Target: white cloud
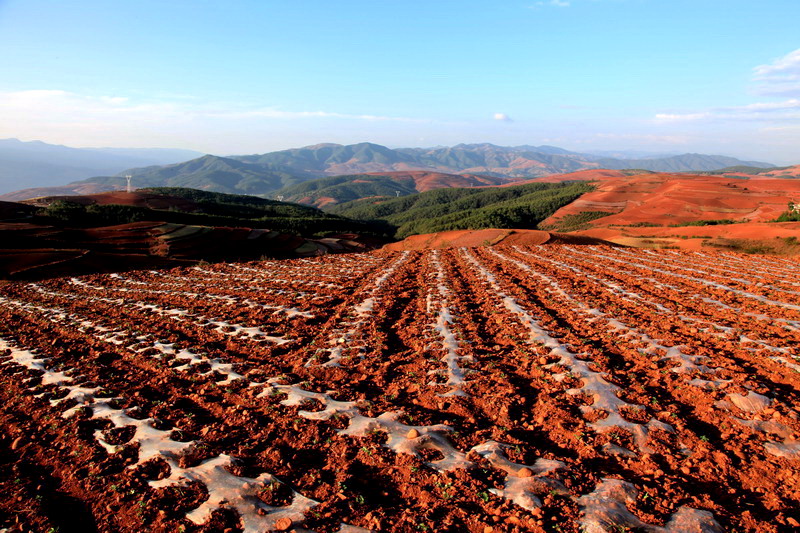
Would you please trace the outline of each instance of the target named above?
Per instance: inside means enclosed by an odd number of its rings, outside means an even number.
[[[708,113],[699,113],[677,114],[672,114],[663,113],[655,115],[655,120],[663,122],[670,122],[693,121],[700,120],[708,117],[712,114]]]
[[[571,6],[569,0],[549,0],[547,1],[540,1],[535,4],[535,7],[542,6],[567,7]]]
[[[800,48],[768,64],[758,66],[754,68],[754,79],[757,83],[756,91],[760,94],[768,95],[791,96],[800,95]]]
[[[778,102],[759,102],[741,106],[716,108],[709,111],[682,114],[660,113],[655,115],[654,121],[658,123],[710,121],[749,121],[773,123],[792,121],[800,119],[800,99],[790,99]]]
[[[699,111],[690,111],[682,113],[659,113],[654,116],[654,123],[707,122],[761,122],[767,124],[778,124],[800,120],[800,93],[800,48],[768,64],[755,67],[753,80],[759,83],[758,92],[763,95],[776,96],[790,96],[790,98],[780,101],[755,102],[747,105],[715,108]]]
[[[321,130],[335,128],[339,129],[365,123],[431,123],[429,120],[368,114],[353,114],[324,111],[289,111],[271,107],[247,107],[240,105],[201,103],[187,99],[159,100],[139,100],[125,96],[88,96],[60,90],[28,90],[12,92],[0,92],[0,138],[12,137],[41,140],[79,146],[146,146],[167,145],[179,147],[213,147],[226,132],[242,134],[258,130],[277,136],[288,129]]]
[[[792,110],[800,108],[800,100],[796,99],[791,99],[781,102],[754,103],[745,106],[729,108],[723,108],[723,110],[727,110],[735,112],[752,113],[756,113],[778,111]]]
[[[506,122],[513,122],[513,120],[507,114],[503,113],[495,113],[493,116],[494,120]]]

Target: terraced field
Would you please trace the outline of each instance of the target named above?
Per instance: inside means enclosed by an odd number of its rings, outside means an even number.
[[[15,531],[394,531],[777,532],[800,528],[800,264],[789,260],[737,255],[550,245],[330,256],[301,260],[229,264],[6,284],[0,294],[0,530]]]

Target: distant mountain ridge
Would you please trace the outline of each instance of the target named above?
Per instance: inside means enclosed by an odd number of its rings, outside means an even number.
[[[738,165],[745,165],[764,168],[774,166],[764,162],[746,161],[724,156],[696,154],[686,154],[653,159],[618,159],[574,152],[551,146],[528,146],[504,147],[491,144],[460,144],[452,147],[391,149],[381,145],[366,142],[352,145],[326,144],[254,155],[232,156],[217,159],[232,160],[251,165],[248,169],[260,168],[266,174],[288,174],[303,179],[347,174],[417,170],[424,170],[455,174],[485,174],[508,178],[533,177],[592,168],[636,168],[655,171],[678,171],[709,170]],[[127,171],[135,176],[142,175],[154,176],[153,169],[132,169]]]
[[[600,168],[617,169],[633,168],[660,172],[705,171],[740,165],[764,168],[773,165],[756,161],[742,161],[732,157],[697,154],[687,154],[648,159],[619,159],[575,152],[552,146],[528,146],[504,147],[491,144],[461,144],[450,147],[392,149],[381,145],[366,142],[352,145],[324,144],[260,154],[221,157],[213,155],[206,155],[176,164],[140,166],[109,175],[94,177],[74,183],[70,187],[88,187],[93,191],[121,189],[125,184],[124,175],[131,174],[137,187],[188,187],[226,193],[260,195],[273,194],[280,189],[322,177],[375,173],[419,171],[489,176],[511,180]]]
[[[40,187],[62,185],[67,182],[99,175],[117,174],[127,168],[151,165],[163,165],[198,157],[201,153],[189,150],[165,149],[158,148],[148,149],[124,148],[75,148],[36,141],[25,142],[17,139],[0,139],[0,193],[6,192],[32,186]]]

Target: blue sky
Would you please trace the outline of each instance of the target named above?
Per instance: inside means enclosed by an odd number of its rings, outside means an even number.
[[[387,1],[321,0],[249,1],[49,0],[0,0],[0,136],[79,146],[121,146],[190,148],[219,154],[256,153],[323,142],[374,142],[391,146],[428,146],[475,142],[503,144],[551,144],[575,150],[639,149],[652,151],[720,153],[784,164],[800,162],[800,2],[794,0],[669,0]]]

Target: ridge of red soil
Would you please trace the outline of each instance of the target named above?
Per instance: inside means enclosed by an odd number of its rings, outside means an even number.
[[[105,205],[114,204],[165,210],[173,207],[185,212],[190,212],[198,210],[198,205],[192,200],[160,194],[136,191],[132,192],[120,191],[110,191],[101,193],[80,195],[60,196],[50,196],[31,199],[19,203],[37,206],[46,206],[58,201],[66,201],[83,205]]]

